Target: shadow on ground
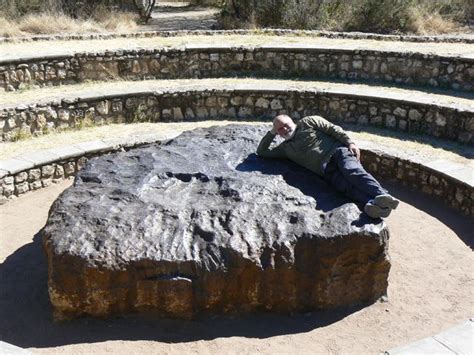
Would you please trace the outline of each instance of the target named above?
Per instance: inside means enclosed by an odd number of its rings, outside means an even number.
[[[453,209],[446,207],[440,200],[434,199],[415,190],[405,187],[397,185],[394,183],[384,182],[383,185],[388,188],[391,194],[397,198],[438,219],[442,223],[451,229],[464,243],[467,246],[474,250],[474,235],[472,231],[474,230],[474,220]]]
[[[158,3],[155,7],[153,13],[153,14],[162,13],[182,13],[187,11],[191,11],[202,10],[203,8],[199,6],[193,5],[189,3],[183,3],[185,2],[182,3],[174,6],[169,3]]]
[[[149,340],[169,343],[186,342],[236,336],[255,338],[265,338],[279,335],[306,332],[336,322],[361,308],[356,308],[327,312],[310,313],[291,316],[264,314],[244,316],[236,318],[226,317],[205,316],[193,321],[162,319],[149,319],[137,316],[105,320],[85,318],[59,323],[53,321],[47,290],[47,262],[42,250],[40,233],[34,236],[34,242],[24,246],[8,257],[0,267],[1,292],[0,297],[0,340],[23,348],[34,347],[38,348],[59,346],[71,344],[101,342],[111,340]]]
[[[30,347],[44,348],[71,344],[100,342],[112,340],[147,340],[174,343],[238,336],[253,338],[266,338],[286,334],[295,334],[309,331],[332,324],[361,309],[362,307],[289,316],[265,314],[251,315],[237,318],[204,316],[194,321],[189,321],[132,317],[104,320],[86,318],[60,323],[54,322],[47,292],[47,263],[42,251],[41,236],[36,234],[33,242],[22,247],[9,256],[0,266],[0,340],[25,348]],[[452,210],[446,209],[441,202],[429,198],[418,192],[394,185],[385,184],[396,197],[437,218],[454,231],[465,244],[474,249],[472,233],[474,222]]]

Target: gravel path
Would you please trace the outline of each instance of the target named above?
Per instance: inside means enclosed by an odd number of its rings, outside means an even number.
[[[151,18],[146,25],[141,26],[138,30],[147,31],[155,31],[194,30],[209,30],[214,29],[217,24],[217,15],[219,14],[220,10],[216,8],[202,7],[190,7],[188,2],[158,2],[153,13]]]

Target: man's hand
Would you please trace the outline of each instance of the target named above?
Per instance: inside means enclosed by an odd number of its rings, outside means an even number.
[[[350,143],[348,147],[350,151],[354,154],[359,161],[360,161],[360,151],[358,147],[353,143]]]

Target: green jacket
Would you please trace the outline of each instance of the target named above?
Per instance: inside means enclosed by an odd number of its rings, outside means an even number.
[[[302,119],[296,123],[296,129],[293,137],[270,149],[270,146],[276,135],[269,132],[262,138],[257,149],[257,154],[262,157],[269,158],[287,158],[304,167],[322,176],[324,167],[338,146],[344,145],[348,146],[352,141],[342,128],[329,122],[325,119],[319,116],[309,116]]]

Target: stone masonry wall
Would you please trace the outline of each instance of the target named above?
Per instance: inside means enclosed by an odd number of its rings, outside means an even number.
[[[13,196],[19,196],[29,191],[34,191],[44,187],[50,186],[53,183],[57,183],[67,178],[74,177],[77,172],[82,168],[87,160],[87,157],[84,156],[60,161],[19,172],[14,175],[10,175],[0,178],[0,204]]]
[[[441,200],[447,205],[452,207],[464,214],[474,216],[474,188],[464,183],[454,179],[441,172],[414,161],[407,159],[403,159],[386,154],[380,151],[367,150],[363,150],[361,154],[361,160],[365,168],[372,174],[379,179],[386,181],[392,181],[417,190]]]
[[[86,80],[102,80],[122,78],[131,80],[218,77],[229,75],[247,75],[258,76],[324,78],[392,83],[404,85],[426,86],[457,90],[474,91],[474,60],[469,58],[451,57],[414,53],[402,53],[360,50],[350,50],[319,48],[286,48],[280,47],[236,48],[229,47],[209,48],[189,48],[183,49],[145,49],[83,54],[44,58],[34,58],[14,61],[0,62],[0,88],[9,91],[26,88],[32,85],[42,86],[77,83]]]
[[[243,119],[270,118],[282,113],[286,113],[297,119],[308,115],[319,114],[332,121],[352,123],[382,127],[406,132],[419,133],[470,144],[474,143],[474,111],[461,111],[456,108],[422,104],[413,102],[372,98],[362,98],[357,96],[314,91],[225,90],[215,91],[178,91],[162,93],[140,93],[80,100],[66,100],[38,105],[21,105],[14,108],[0,110],[0,128],[2,132],[1,141],[12,141],[32,135],[40,135],[59,130],[76,129],[87,126],[108,124],[109,123],[137,122],[184,121],[210,119]]]

